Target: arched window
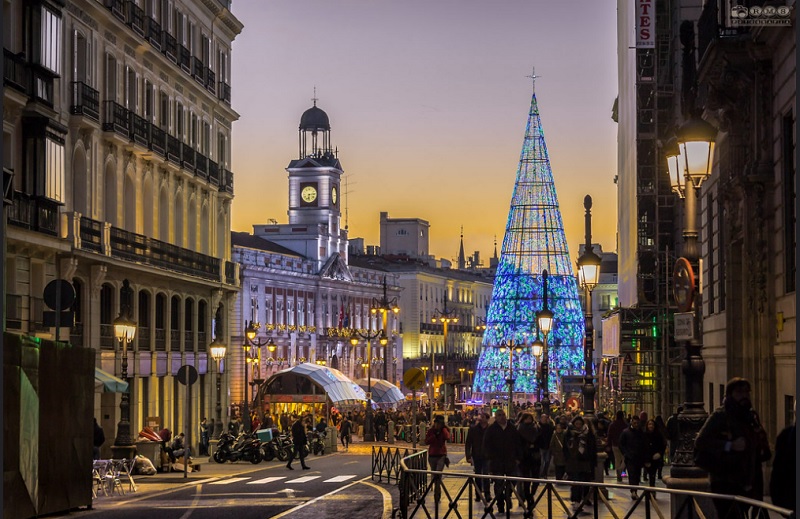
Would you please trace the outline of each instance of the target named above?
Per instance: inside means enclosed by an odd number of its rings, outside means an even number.
[[[136,192],[133,179],[132,169],[128,174],[125,175],[123,196],[124,204],[124,228],[131,232],[136,232],[136,213],[137,209],[136,196]]]
[[[183,192],[179,191],[177,194],[174,207],[174,218],[175,222],[174,229],[174,244],[182,248],[184,245],[184,235],[183,230],[184,226],[183,209],[184,206],[183,201]]]
[[[192,195],[188,203],[187,226],[187,234],[186,247],[192,251],[196,251],[197,239],[196,241],[197,233],[197,199],[195,195]]]
[[[117,211],[118,207],[117,200],[117,181],[114,161],[111,160],[106,163],[104,178],[104,215],[105,221],[109,223],[113,226],[117,226]]]
[[[159,199],[159,234],[158,239],[165,242],[169,241],[170,216],[169,213],[170,203],[166,187],[163,187],[160,192]]]
[[[89,186],[87,180],[87,172],[86,155],[83,146],[79,145],[75,150],[73,157],[73,210],[89,217],[89,210],[87,201],[87,197],[89,190]]]
[[[154,232],[154,195],[152,175],[148,174],[144,179],[143,188],[143,198],[142,202],[143,214],[143,225],[142,233],[148,237],[152,237]]]
[[[200,233],[201,237],[200,250],[203,254],[210,254],[209,243],[210,226],[208,204],[204,202],[202,209],[200,223]]]

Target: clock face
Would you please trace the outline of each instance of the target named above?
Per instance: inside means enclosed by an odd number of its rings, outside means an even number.
[[[317,191],[315,187],[311,186],[307,186],[302,189],[301,193],[301,197],[303,201],[307,203],[311,203],[315,201],[317,197]]]
[[[338,191],[336,187],[334,185],[331,190],[331,195],[332,205],[336,205],[338,201]]]

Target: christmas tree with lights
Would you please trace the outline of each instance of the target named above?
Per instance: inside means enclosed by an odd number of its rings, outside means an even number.
[[[536,313],[544,307],[543,271],[547,271],[547,305],[554,315],[552,329],[548,335],[549,383],[550,399],[558,398],[557,390],[562,376],[581,374],[583,369],[584,318],[578,294],[577,278],[573,273],[536,97],[534,90],[502,248],[487,316],[481,354],[476,371],[473,391],[483,394],[485,400],[508,395],[509,350],[500,351],[502,345],[522,345],[524,350],[510,353],[514,393],[527,393],[529,399],[539,393],[541,360],[534,357],[531,346],[536,339],[545,340],[538,328]]]

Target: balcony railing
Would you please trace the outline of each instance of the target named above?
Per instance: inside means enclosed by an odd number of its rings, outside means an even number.
[[[148,250],[148,239],[146,236],[123,230],[115,227],[111,227],[110,236],[111,256],[136,262],[147,256]]]
[[[215,162],[209,159],[208,162],[209,167],[208,168],[208,174],[209,180],[212,184],[217,185],[219,184],[219,165]]]
[[[192,75],[201,85],[205,85],[205,72],[206,68],[201,60],[197,57],[193,57],[192,60],[193,67],[192,68]]]
[[[209,68],[207,68],[205,74],[205,84],[206,88],[212,95],[215,93],[216,83],[216,76],[214,72]]]
[[[139,350],[150,351],[150,328],[146,327],[138,326],[136,334],[136,338]]]
[[[102,235],[103,223],[86,217],[82,216],[80,222],[80,231],[81,249],[89,250],[98,253],[102,253]]]
[[[162,32],[161,25],[154,19],[149,16],[146,20],[146,36],[151,45],[158,50],[161,50],[162,40]]]
[[[108,100],[104,102],[104,114],[102,127],[104,131],[113,131],[127,138],[130,138],[130,119],[128,115],[129,110],[114,101]]]
[[[178,54],[177,56],[178,60],[178,64],[182,67],[186,73],[191,73],[191,55],[189,51],[186,47],[179,43],[178,48]]]
[[[143,9],[138,6],[133,0],[127,0],[128,12],[127,22],[133,30],[135,32],[140,36],[144,37],[145,33],[144,28],[144,20],[145,18]]]
[[[84,327],[82,323],[74,323],[70,331],[70,343],[74,346],[83,346],[84,332]]]
[[[104,324],[100,323],[100,346],[101,350],[115,350],[115,337],[113,324]]]
[[[154,124],[150,124],[150,149],[163,157],[166,155],[167,138],[167,134],[165,131]]]
[[[43,298],[37,297],[29,297],[30,303],[29,326],[29,332],[40,331],[47,331],[50,329],[44,325],[44,318],[45,306]]]
[[[72,104],[70,108],[70,113],[76,115],[84,115],[98,122],[99,122],[99,92],[83,82],[72,82]]]
[[[189,144],[183,143],[181,145],[181,166],[188,170],[194,171],[195,165],[195,151]]]
[[[134,142],[147,147],[149,143],[149,129],[150,123],[145,119],[132,111],[129,111],[130,123],[129,122],[130,132],[130,139]]]
[[[207,338],[206,332],[201,331],[197,333],[198,339],[198,346],[197,350],[200,352],[205,352],[207,348],[207,341],[206,336]]]
[[[4,47],[4,67],[3,71],[4,81],[4,85],[10,86],[19,91],[27,94],[30,86],[30,72],[28,67],[22,54],[15,54]]]
[[[170,330],[170,351],[180,351],[180,330]]]
[[[196,175],[204,179],[208,179],[208,159],[197,151],[195,154],[195,161]]]
[[[190,330],[184,330],[184,351],[194,351],[194,332]]]
[[[180,140],[175,137],[171,135],[167,134],[167,159],[179,166],[181,162],[181,144]]]
[[[54,236],[59,236],[59,208],[62,204],[51,199],[15,191],[13,195],[13,201],[8,210],[8,223],[20,227]]]
[[[155,331],[155,351],[162,351],[160,352],[166,351],[166,329],[156,328]]]
[[[6,294],[5,300],[6,328],[10,330],[22,330],[22,295]]]
[[[219,99],[229,104],[231,103],[231,86],[224,81],[220,81],[219,84],[218,95]]]
[[[124,22],[126,22],[124,0],[104,0],[105,6],[119,19]]]
[[[233,285],[237,284],[236,283],[236,263],[231,262],[226,260],[225,265],[225,275],[226,283]]]
[[[166,56],[172,61],[177,64],[178,60],[177,39],[166,31],[163,31],[163,51]]]

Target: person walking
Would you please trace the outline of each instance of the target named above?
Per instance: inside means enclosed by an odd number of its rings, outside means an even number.
[[[592,481],[597,459],[596,442],[596,437],[589,423],[585,421],[581,415],[575,417],[566,433],[564,450],[566,466],[566,471],[570,479],[574,481]],[[570,494],[571,500],[576,509],[580,508],[589,491],[589,486],[572,486]]]
[[[199,427],[200,431],[199,438],[199,455],[202,456],[208,455],[209,437],[209,426],[205,417],[204,416],[201,420]]]
[[[763,500],[764,486],[761,464],[770,459],[771,453],[766,434],[754,409],[750,400],[751,386],[747,379],[735,377],[726,384],[723,406],[715,410],[708,418],[698,434],[695,443],[694,455],[696,464],[709,472],[710,488],[712,493],[737,495],[756,500]],[[746,517],[747,507],[730,500],[714,499],[714,504],[719,518]]]
[[[105,440],[104,430],[100,426],[95,418],[93,418],[93,460],[97,460],[100,459],[101,446],[104,444]]]
[[[556,480],[562,480],[566,471],[566,459],[564,451],[564,444],[566,432],[563,426],[560,422],[556,422],[554,433],[551,438],[550,449],[552,457],[552,462],[554,466]]]
[[[609,425],[607,435],[607,445],[610,446],[614,459],[613,463],[616,474],[617,482],[622,482],[622,475],[625,469],[625,463],[623,454],[619,446],[620,437],[622,432],[629,426],[625,419],[625,414],[622,410],[618,410],[615,416],[615,420]]]
[[[299,456],[302,469],[307,471],[311,468],[305,464],[307,439],[306,424],[311,421],[305,417],[298,417],[292,425],[291,429],[293,444],[293,452],[291,452],[286,467],[293,471],[292,462],[295,456]]]
[[[679,422],[678,418],[679,414],[683,412],[683,406],[678,406],[676,410],[667,420],[665,425],[667,433],[666,435],[669,445],[669,463],[672,464],[674,459],[679,442],[680,430]]]
[[[629,427],[624,430],[620,436],[619,447],[624,457],[630,485],[637,486],[641,484],[641,476],[645,461],[646,439],[640,425],[638,416],[634,415],[631,418]],[[631,498],[637,500],[639,496],[635,489],[631,491]]]
[[[473,465],[475,475],[489,475],[488,463],[484,449],[483,444],[485,432],[489,426],[489,414],[485,412],[480,412],[474,425],[469,428],[465,442],[465,457],[467,462]],[[484,502],[491,502],[490,479],[486,478],[480,478],[477,487],[482,491]],[[481,501],[481,496],[476,493],[475,501]]]
[[[439,472],[443,471],[447,463],[447,453],[446,442],[451,441],[450,431],[445,424],[445,420],[443,415],[438,415],[434,418],[433,425],[426,433],[425,444],[429,446],[428,451],[428,458],[431,470]],[[441,475],[434,475],[434,482],[435,486],[434,495],[434,499],[438,502],[441,497]]]
[[[770,496],[773,504],[796,512],[796,422],[794,422],[782,430],[777,437],[775,445],[775,455],[770,480]]]
[[[648,478],[650,487],[655,487],[655,480],[661,469],[666,448],[666,441],[662,434],[658,429],[655,420],[649,419],[646,425],[644,435],[645,441],[644,465]]]
[[[343,447],[345,452],[348,452],[350,443],[352,442],[351,434],[352,436],[352,423],[347,416],[341,418],[341,421],[339,425],[339,433],[340,441]]]
[[[555,425],[548,414],[542,413],[539,417],[539,421],[540,435],[535,444],[539,451],[541,461],[541,465],[539,471],[540,477],[544,479],[548,477],[550,463],[552,458],[551,441],[555,429]]]
[[[522,442],[518,430],[509,422],[504,409],[498,409],[495,413],[495,421],[485,430],[483,445],[489,464],[489,474],[496,476],[517,476],[519,460],[522,456]],[[513,488],[511,483],[506,484],[503,480],[495,479],[494,484],[495,497],[499,513],[505,513],[506,508],[511,509]]]
[[[526,478],[539,478],[539,473],[542,463],[540,451],[536,444],[541,435],[541,429],[539,423],[536,422],[533,415],[528,412],[523,412],[517,428],[521,438],[522,444],[522,454],[520,459],[519,468],[520,476]],[[520,506],[525,506],[528,511],[533,510],[533,502],[534,496],[538,487],[538,483],[520,482],[519,486],[521,491],[521,496],[524,502],[520,501]]]

